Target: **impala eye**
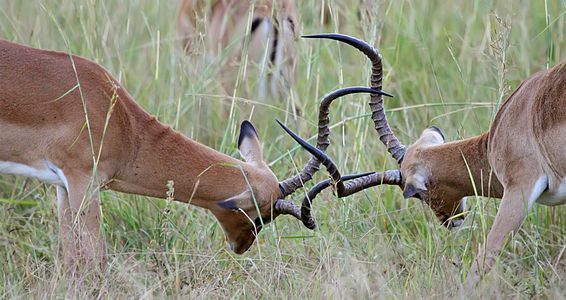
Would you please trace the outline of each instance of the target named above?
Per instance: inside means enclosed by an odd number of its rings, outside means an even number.
[[[231,210],[235,212],[239,211],[239,209],[235,202],[231,200],[227,200],[219,202],[218,201],[217,205],[225,209]]]

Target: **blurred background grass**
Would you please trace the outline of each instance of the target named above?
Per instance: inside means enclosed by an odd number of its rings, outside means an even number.
[[[22,297],[92,296],[145,298],[176,297],[308,298],[409,297],[429,298],[464,297],[461,287],[476,249],[483,242],[496,213],[498,200],[472,197],[469,217],[460,229],[450,232],[442,228],[427,206],[414,199],[404,200],[398,188],[380,187],[341,200],[326,192],[314,205],[319,227],[314,232],[306,229],[294,219],[282,217],[260,233],[257,243],[244,256],[236,256],[225,249],[223,232],[210,213],[192,206],[107,191],[102,196],[103,225],[109,258],[108,271],[88,279],[85,290],[70,292],[60,267],[55,192],[54,187],[14,176],[0,176],[0,298]],[[263,143],[265,156],[280,179],[295,173],[309,158],[275,125],[274,118],[286,120],[304,137],[315,136],[319,99],[330,90],[351,85],[367,85],[370,65],[360,53],[331,41],[299,40],[295,91],[302,114],[294,119],[288,104],[276,99],[249,99],[225,97],[220,86],[218,65],[208,63],[203,50],[188,58],[182,52],[175,28],[177,1],[80,1],[58,0],[22,1],[0,0],[0,38],[40,48],[68,51],[96,61],[117,77],[143,108],[195,140],[236,157],[235,141],[239,122],[249,118],[256,125]],[[381,50],[384,60],[384,89],[396,96],[386,100],[389,122],[397,135],[406,145],[415,140],[423,129],[433,124],[442,127],[448,140],[474,136],[487,130],[499,105],[521,81],[534,73],[565,60],[566,1],[371,1],[329,0],[334,22],[321,24],[319,1],[298,1],[299,27],[301,34],[338,31],[371,41]],[[519,233],[506,247],[499,262],[475,296],[564,298],[566,271],[566,208],[552,208],[536,205]],[[395,168],[372,128],[366,96],[351,96],[337,102],[331,110],[332,140],[329,152],[344,173]],[[240,79],[245,86],[257,84],[252,76]],[[225,113],[234,102],[234,112],[227,118]],[[326,178],[322,171],[315,179]]]

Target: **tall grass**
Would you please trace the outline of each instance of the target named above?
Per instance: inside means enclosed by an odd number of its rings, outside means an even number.
[[[378,187],[341,200],[326,192],[313,206],[320,226],[310,232],[294,219],[282,217],[260,233],[258,241],[249,252],[239,257],[225,249],[222,230],[209,212],[168,201],[108,192],[102,194],[103,227],[109,258],[107,271],[87,277],[84,291],[69,290],[60,260],[54,187],[31,180],[10,176],[0,176],[0,298],[59,297],[158,298],[165,297],[220,298],[307,298],[410,297],[429,298],[466,297],[461,287],[474,254],[484,240],[496,213],[498,200],[471,196],[469,216],[461,229],[450,232],[442,228],[427,206],[416,200],[403,200],[398,188]],[[442,127],[449,141],[486,132],[498,106],[521,81],[535,72],[562,62],[566,54],[566,3],[562,1],[359,1],[330,1],[334,13],[343,12],[345,24],[321,25],[319,1],[298,1],[301,33],[338,30],[376,43],[384,58],[384,89],[396,96],[386,100],[389,121],[398,137],[407,144],[416,139],[423,128],[433,124]],[[288,177],[309,158],[275,125],[274,118],[287,119],[293,115],[287,103],[273,99],[225,97],[218,82],[219,67],[207,61],[203,50],[188,58],[183,54],[175,31],[176,1],[80,1],[58,0],[24,1],[0,0],[0,38],[42,48],[66,51],[92,59],[114,74],[144,108],[191,138],[237,157],[235,145],[237,126],[242,119],[252,119],[263,141],[264,152],[278,178]],[[536,205],[518,234],[509,242],[495,268],[482,283],[475,296],[563,298],[566,285],[566,212],[564,207],[551,208]],[[342,86],[368,84],[369,66],[366,59],[354,50],[328,41],[298,40],[297,95],[302,114],[291,126],[303,136],[315,135],[319,100],[325,93]],[[332,144],[328,151],[345,173],[396,167],[373,132],[366,96],[351,96],[337,102],[332,109]],[[252,87],[257,83],[251,75],[240,81]],[[233,113],[226,119],[225,110],[233,104]],[[323,171],[315,179],[324,179]]]

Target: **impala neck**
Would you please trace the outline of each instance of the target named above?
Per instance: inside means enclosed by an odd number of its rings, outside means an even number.
[[[426,155],[428,156],[431,162],[431,172],[438,184],[442,184],[451,189],[461,191],[463,197],[477,195],[489,197],[501,198],[503,193],[503,188],[493,172],[488,160],[487,149],[489,137],[487,133],[479,136],[443,144],[429,148]]]
[[[166,198],[168,181],[174,181],[174,198],[179,201],[188,202],[203,207],[209,207],[214,202],[237,195],[244,191],[247,186],[243,172],[248,166],[243,162],[233,158],[192,140],[156,121],[153,116],[144,121],[133,144],[136,145],[131,163],[125,166],[108,185],[111,189],[123,192],[161,198]]]

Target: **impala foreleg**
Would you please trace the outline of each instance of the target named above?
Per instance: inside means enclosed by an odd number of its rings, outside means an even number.
[[[546,181],[539,179],[533,184],[526,186],[532,186],[531,192],[525,192],[520,188],[506,188],[506,189],[493,225],[488,234],[486,244],[479,251],[469,273],[467,283],[468,288],[473,288],[479,281],[482,275],[490,271],[494,264],[496,259],[503,247],[510,234],[515,234],[518,230],[525,219],[532,205],[546,189],[547,185]]]
[[[66,188],[61,186],[57,186],[57,202],[59,222],[59,228],[61,248],[63,252],[64,264],[68,268],[74,268],[73,263],[73,258],[77,256],[75,244],[72,238],[72,224],[73,216],[70,209],[68,193]],[[68,271],[73,271],[72,269]]]

